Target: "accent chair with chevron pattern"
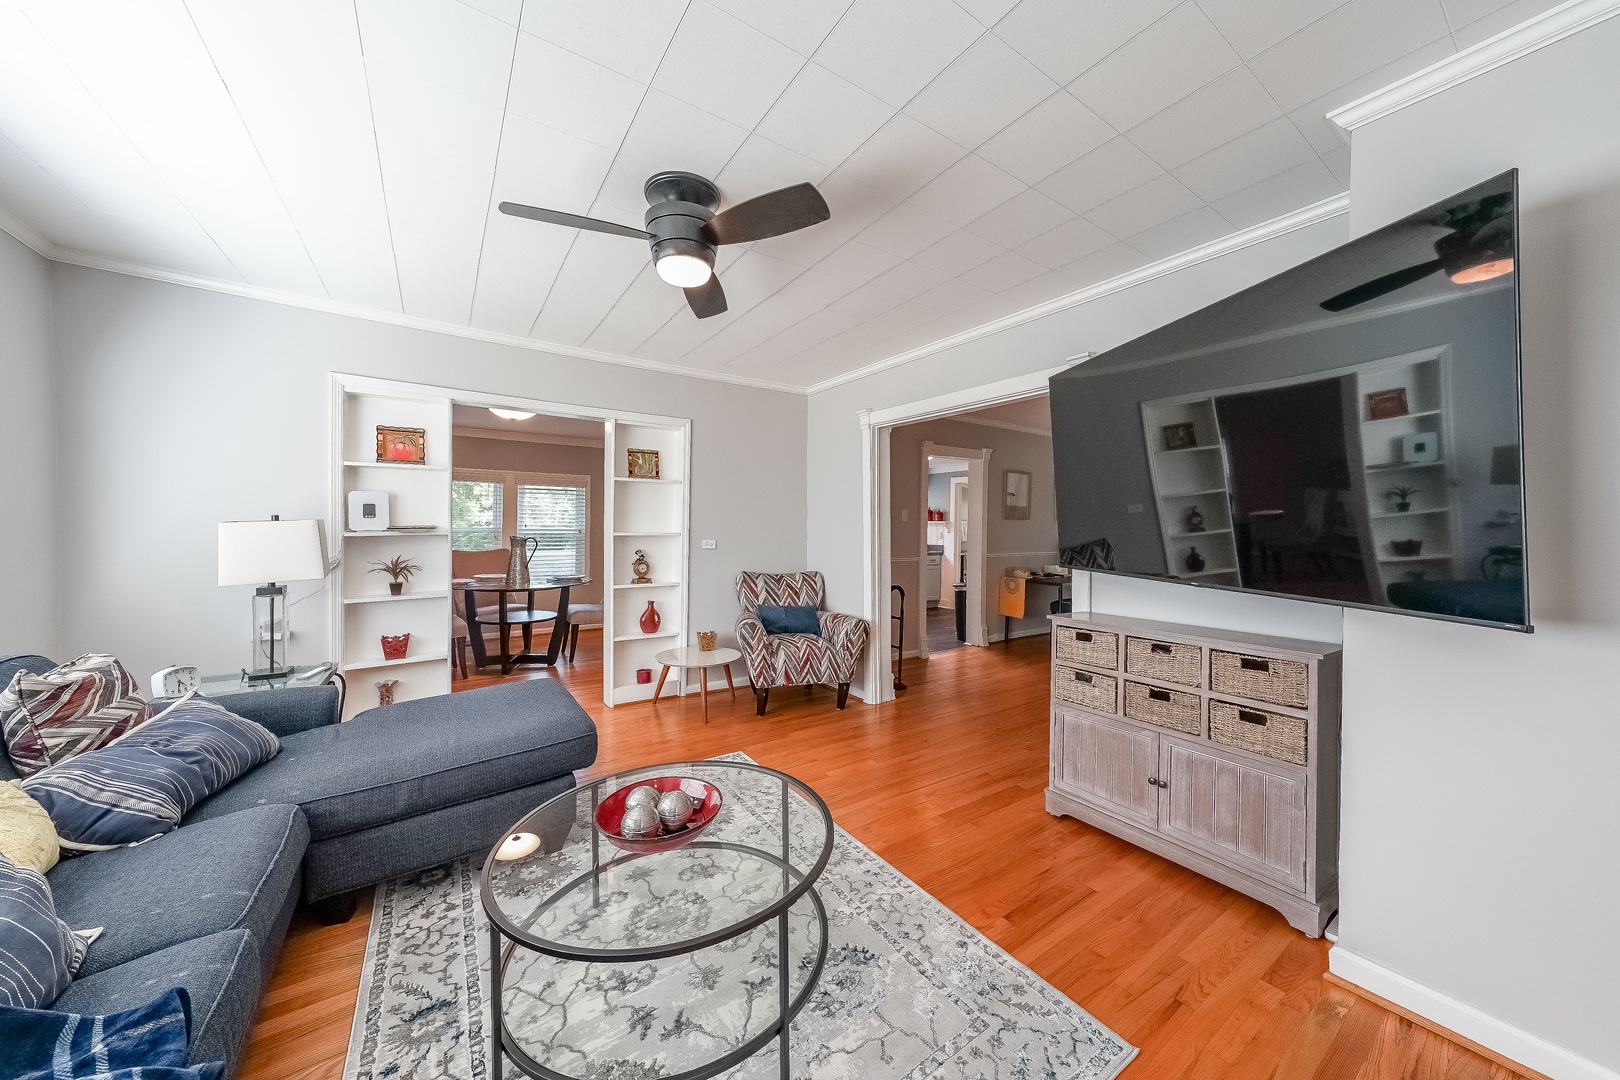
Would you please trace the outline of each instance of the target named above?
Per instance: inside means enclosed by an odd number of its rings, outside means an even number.
[[[735,631],[755,692],[758,715],[764,716],[771,687],[824,684],[837,686],[837,709],[846,707],[849,688],[868,637],[868,621],[854,616],[822,610],[825,599],[824,579],[819,572],[776,574],[744,571],[737,579],[737,595],[742,608]],[[768,634],[756,611],[762,605],[808,606],[817,608],[820,634]]]

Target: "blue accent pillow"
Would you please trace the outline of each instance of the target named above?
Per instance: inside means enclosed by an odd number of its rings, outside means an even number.
[[[106,1016],[85,1016],[71,1013],[0,1007],[0,1075],[18,1080],[61,1080],[96,1077],[100,1080],[215,1080],[223,1070],[223,1061],[187,1067],[190,1020],[189,998],[185,989],[174,988],[147,1004]]]
[[[755,612],[769,634],[800,634],[819,635],[820,629],[818,610],[815,606],[759,605]]]
[[[138,843],[173,830],[196,804],[279,752],[279,742],[271,732],[193,691],[161,713],[107,746],[49,766],[21,782],[25,791],[46,808],[65,850],[98,850]]]
[[[46,879],[34,869],[19,866],[0,854],[0,1006],[16,1009],[39,1009],[51,1004],[67,987],[99,930],[76,933],[56,917],[52,895]],[[0,1026],[0,1047],[8,1047],[11,1041]],[[18,1074],[0,1067],[0,1076],[10,1077]]]

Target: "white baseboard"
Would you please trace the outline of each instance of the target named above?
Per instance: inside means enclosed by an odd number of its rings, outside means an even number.
[[[1032,628],[1014,630],[1010,636],[1014,640],[1022,638],[1047,635],[1051,632],[1049,624]],[[1007,638],[1002,634],[988,634],[987,643],[1003,642]]]
[[[1329,950],[1329,970],[1335,975],[1527,1067],[1557,1080],[1620,1080],[1619,1073],[1385,967],[1337,944]]]

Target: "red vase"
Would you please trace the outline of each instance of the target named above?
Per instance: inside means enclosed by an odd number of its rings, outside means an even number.
[[[649,600],[646,608],[640,616],[639,625],[643,633],[652,634],[657,632],[661,624],[661,617],[653,601]]]

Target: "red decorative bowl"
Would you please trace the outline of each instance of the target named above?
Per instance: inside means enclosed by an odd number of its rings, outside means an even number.
[[[597,827],[614,846],[631,853],[649,853],[675,850],[691,842],[718,816],[723,800],[720,790],[711,784],[692,778],[670,776],[639,780],[614,791],[599,803],[595,815]],[[630,791],[639,786],[653,786],[660,794],[680,789],[699,803],[687,826],[677,832],[642,838],[626,838],[619,833]]]

